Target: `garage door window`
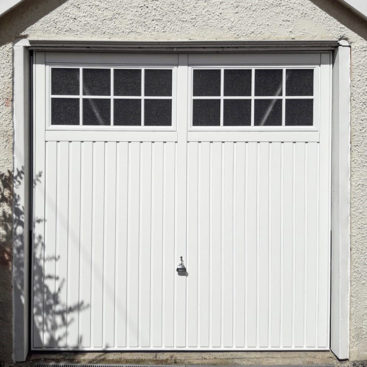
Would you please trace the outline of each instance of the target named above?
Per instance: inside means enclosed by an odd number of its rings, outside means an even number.
[[[313,126],[314,98],[314,69],[290,69],[286,68],[250,69],[221,69],[193,69],[193,75],[192,94],[193,98],[192,107],[192,126],[245,126],[281,126]]]
[[[132,69],[90,68],[51,68],[51,125],[114,126],[172,126],[173,75],[172,69],[152,69],[136,68]]]

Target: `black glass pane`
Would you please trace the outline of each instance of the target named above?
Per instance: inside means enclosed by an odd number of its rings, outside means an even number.
[[[106,99],[83,99],[83,125],[110,125],[110,100]]]
[[[224,100],[224,118],[223,125],[228,126],[246,126],[251,125],[251,100]]]
[[[282,95],[282,70],[265,69],[263,70],[255,70],[255,96],[278,96]]]
[[[172,96],[172,70],[145,70],[145,96]]]
[[[282,100],[255,100],[255,126],[278,126],[282,124]]]
[[[114,125],[141,125],[141,99],[119,99],[114,101]]]
[[[147,126],[167,126],[171,125],[172,107],[172,100],[155,99],[155,100],[150,99],[146,99],[144,102],[145,118],[143,123]]]
[[[52,98],[51,107],[51,115],[52,125],[79,125],[79,99],[65,98]]]
[[[252,79],[250,70],[224,70],[224,96],[251,96],[251,79]]]
[[[291,100],[286,100],[286,115],[285,120],[286,118],[285,124],[289,126],[313,126],[313,99],[293,99]]]
[[[313,96],[313,70],[301,69],[286,70],[286,96]]]
[[[220,82],[221,78],[220,74],[220,70],[194,70],[193,91],[193,96],[220,96]]]
[[[79,73],[80,75],[79,69],[63,68],[52,68],[52,89],[51,93],[54,95],[79,95]]]
[[[141,70],[127,69],[118,69],[114,71],[114,95],[119,96],[141,96]]]
[[[193,100],[193,126],[220,126],[220,100]]]
[[[109,69],[83,69],[83,95],[99,95],[101,96],[110,95],[110,77],[111,73]]]

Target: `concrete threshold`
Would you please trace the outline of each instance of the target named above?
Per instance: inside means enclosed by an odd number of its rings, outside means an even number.
[[[304,352],[297,352],[276,351],[272,352],[82,352],[32,353],[29,357],[28,364],[51,364],[55,363],[60,364],[97,364],[140,365],[183,365],[228,366],[230,365],[247,366],[337,366],[341,365],[348,366],[351,364],[347,361],[343,362],[338,360],[330,351]]]

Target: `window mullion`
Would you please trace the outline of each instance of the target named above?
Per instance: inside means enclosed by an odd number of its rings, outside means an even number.
[[[110,108],[111,112],[110,113],[110,125],[113,126],[114,124],[114,97],[113,99],[114,93],[114,70],[115,69],[111,68],[110,79],[111,77],[110,88]]]
[[[282,126],[285,126],[285,97],[286,79],[286,70],[287,69],[283,68],[282,77]]]
[[[252,68],[251,73],[251,126],[254,126],[255,112],[255,97],[254,99],[255,93],[255,70],[256,69]]]
[[[141,126],[144,126],[144,121],[145,113],[144,109],[145,99],[145,68],[142,68],[141,71]]]
[[[223,99],[224,93],[224,70],[222,67],[221,71],[221,75],[220,82],[221,82],[220,87],[220,126],[223,126],[224,122],[223,123],[224,109],[224,97]]]
[[[83,123],[83,68],[80,67],[79,70],[79,77],[80,81],[79,92],[79,125],[81,126]]]

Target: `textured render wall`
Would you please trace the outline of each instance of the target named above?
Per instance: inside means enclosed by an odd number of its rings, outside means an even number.
[[[351,207],[352,221],[351,227],[352,253],[351,282],[351,359],[367,359],[367,153],[367,25],[350,11],[345,9],[334,0],[184,0],[27,0],[0,20],[0,173],[12,168],[12,118],[11,112],[12,82],[12,42],[18,37],[49,39],[179,40],[318,40],[347,38],[352,44],[352,201]],[[9,254],[3,249],[10,246],[9,233],[4,223],[0,222],[1,259],[0,264],[0,361],[10,358],[10,347],[11,331],[9,322],[11,310],[9,260]]]

